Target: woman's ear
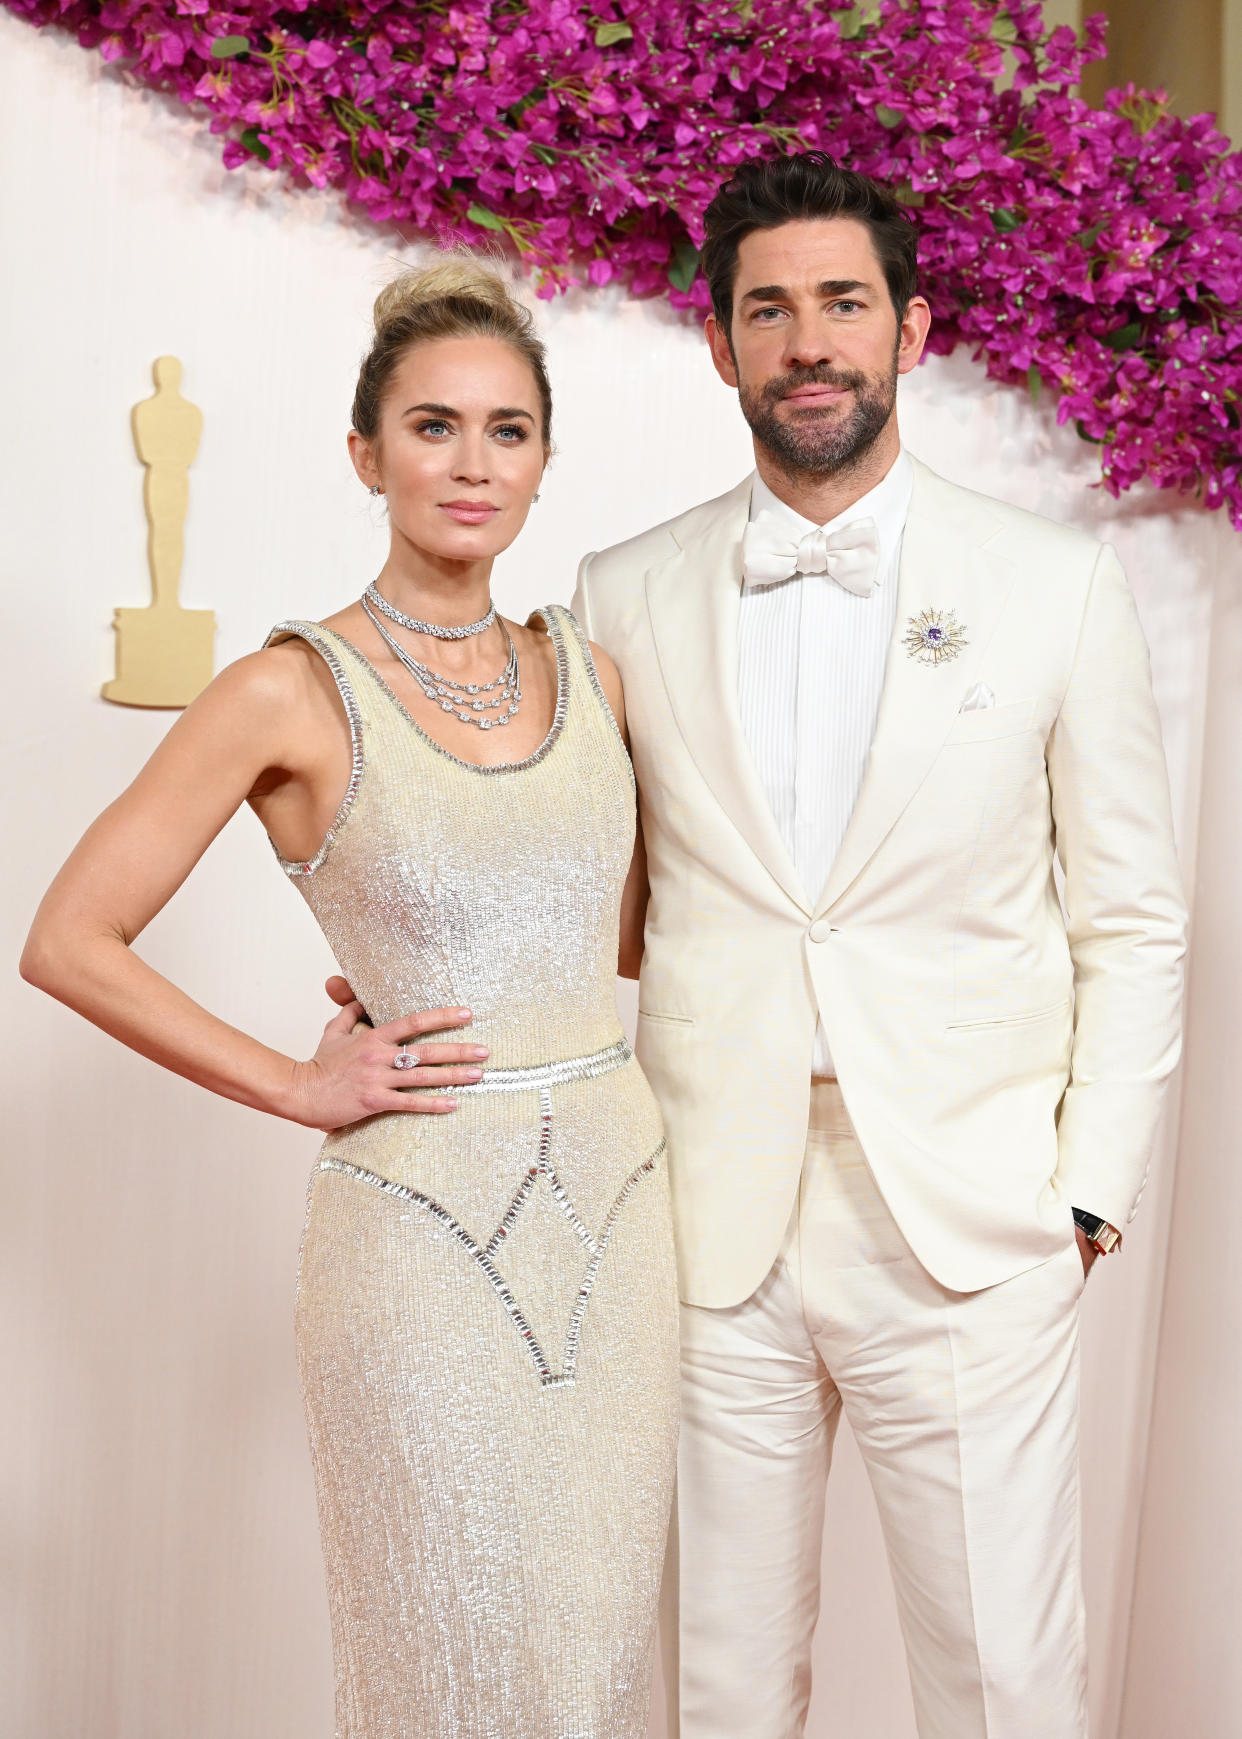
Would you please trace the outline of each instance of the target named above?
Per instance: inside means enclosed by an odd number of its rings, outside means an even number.
[[[372,443],[351,429],[347,437],[349,454],[356,473],[362,483],[369,490],[379,486],[381,479]]]

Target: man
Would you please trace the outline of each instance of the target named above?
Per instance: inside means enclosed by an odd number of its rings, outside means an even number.
[[[922,1739],[1076,1739],[1087,1733],[1077,1485],[1077,1306],[1086,1269],[1116,1243],[1143,1189],[1163,1086],[1178,1056],[1184,925],[1165,768],[1143,637],[1115,554],[1088,537],[943,481],[900,447],[895,381],[919,362],[931,316],[916,288],[914,231],[888,191],[815,152],[740,166],[709,208],[703,264],[711,290],[710,353],[752,429],[757,472],[724,496],[582,563],[574,610],[623,675],[651,885],[639,995],[639,1054],[666,1115],[682,1278],[683,1414],[675,1563],[681,1739],[791,1739],[805,1728],[826,1477],[837,1418],[847,1412],[872,1481],[892,1565]],[[1053,884],[1054,856],[1064,868],[1064,913]]]

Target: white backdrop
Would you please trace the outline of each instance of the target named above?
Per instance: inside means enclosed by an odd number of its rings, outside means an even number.
[[[5,975],[3,1280],[5,1435],[1,1728],[37,1739],[326,1739],[332,1730],[327,1621],[292,1353],[290,1292],[314,1136],[213,1099],[130,1055],[9,975]],[[38,33],[0,14],[1,208],[9,262],[0,289],[6,411],[2,442],[6,844],[5,959],[14,959],[38,894],[91,817],[133,775],[172,717],[109,706],[97,697],[112,668],[111,609],[148,602],[140,477],[127,422],[158,354],[176,353],[206,426],[192,481],[182,602],[218,613],[218,665],[254,647],[282,615],[322,616],[358,593],[380,563],[387,535],[346,462],[344,431],[372,295],[411,251],[351,218],[333,196],[291,191],[259,167],[227,175],[203,123],[121,81],[69,38]],[[540,316],[550,345],[559,451],[527,533],[497,568],[496,595],[510,615],[571,594],[577,558],[731,485],[749,466],[747,434],[692,325],[661,306],[597,292],[564,298]],[[1094,454],[1020,394],[990,385],[966,356],[931,363],[902,385],[902,424],[909,447],[949,477],[1110,536],[1122,552],[1151,642],[1185,864],[1193,872],[1212,591],[1230,536],[1221,522],[1162,496],[1112,503],[1090,487]],[[1163,1167],[1120,1259],[1100,1272],[1087,1297],[1084,1452],[1095,1735],[1112,1739],[1118,1729],[1173,1172]],[[221,1015],[294,1053],[308,1055],[326,1011],[319,987],[331,963],[305,908],[278,871],[252,817],[239,816],[140,944],[145,955]],[[844,1430],[831,1489],[812,1736],[912,1739],[913,1725],[886,1569],[869,1494]]]

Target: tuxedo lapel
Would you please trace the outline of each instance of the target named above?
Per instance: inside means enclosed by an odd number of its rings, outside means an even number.
[[[896,624],[888,656],[875,736],[855,809],[815,912],[824,913],[845,892],[885,838],[925,778],[976,674],[1017,575],[1010,564],[984,547],[1000,526],[981,498],[947,483],[916,461],[914,486],[902,544]],[[962,652],[936,666],[912,655],[904,642],[912,620],[925,610],[954,614],[966,640]]]
[[[742,578],[742,539],[749,512],[750,477],[727,495],[684,517],[675,528],[679,549],[646,575],[646,595],[653,637],[668,698],[686,746],[708,786],[745,841],[786,894],[809,915],[810,903],[765,796],[742,730],[737,702],[738,620]]]

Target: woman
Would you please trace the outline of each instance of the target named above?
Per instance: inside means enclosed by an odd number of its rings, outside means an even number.
[[[645,884],[634,850],[634,798],[619,677],[563,608],[548,605],[525,628],[493,614],[491,564],[520,532],[549,456],[551,401],[541,343],[499,277],[457,259],[396,280],[377,299],[374,343],[361,368],[348,443],[360,481],[389,504],[391,552],[366,596],[323,623],[283,622],[263,650],[228,668],[182,717],[132,786],[91,828],[44,899],[23,958],[23,975],[145,1055],[221,1094],[329,1132],[313,1174],[295,1321],[327,1565],[337,1676],[338,1731],[349,1739],[628,1739],[645,1731],[654,1611],[670,1496],[676,1431],[676,1327],[671,1233],[658,1111],[616,1020],[614,989],[620,912],[632,955]],[[313,1059],[297,1063],[217,1020],[137,958],[129,948],[243,800],[254,808],[360,998],[331,1022]]]

